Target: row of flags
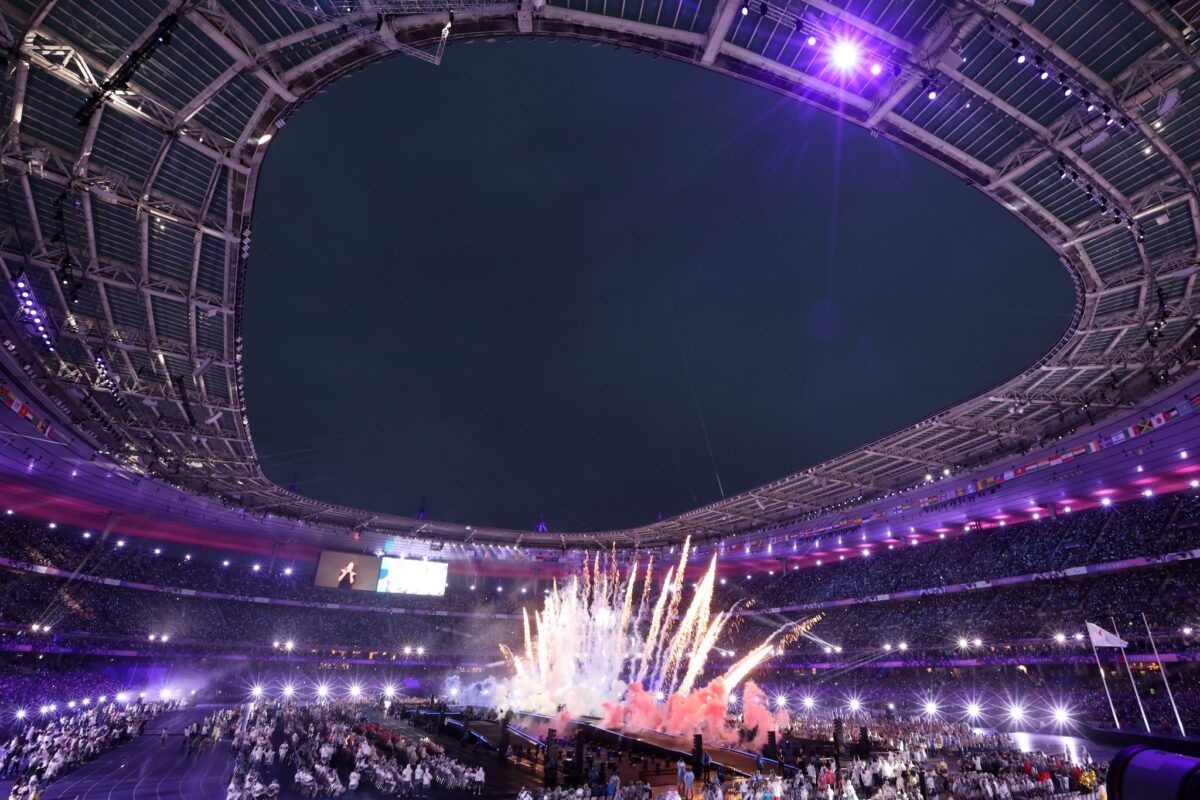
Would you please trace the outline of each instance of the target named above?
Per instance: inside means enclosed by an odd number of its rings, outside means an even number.
[[[1124,663],[1147,734],[1152,732],[1125,650],[1130,643],[1116,633],[1090,622],[1086,622],[1087,633],[1094,653],[1102,682],[1117,730],[1122,727],[1108,686],[1106,674],[1098,653],[1098,648],[1112,648],[1121,651],[1119,660]],[[1172,693],[1169,681],[1158,653],[1150,627],[1144,613],[1142,617],[1157,666],[1164,683],[1181,735],[1186,737],[1186,732]]]

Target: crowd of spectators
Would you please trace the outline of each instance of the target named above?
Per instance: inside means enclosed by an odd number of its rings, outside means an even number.
[[[874,557],[836,560],[836,554],[854,551],[862,544],[856,531],[828,535],[819,546],[806,542],[805,549],[831,554],[819,568],[788,571],[786,554],[778,559],[779,569],[755,576],[753,582],[730,581],[716,592],[720,603],[748,599],[759,608],[823,602],[1050,571],[1200,548],[1200,494],[1187,492],[1057,515],[1018,525],[988,527],[913,547],[900,535],[890,550],[874,544]],[[24,563],[133,582],[229,594],[237,598],[266,597],[317,603],[339,602],[388,610],[399,606],[484,614],[515,613],[531,599],[529,593],[475,591],[474,584],[451,587],[443,597],[398,596],[371,592],[349,592],[315,586],[305,570],[267,558],[238,557],[236,565],[212,550],[199,555],[166,553],[153,541],[78,531],[11,517],[0,519],[0,556]],[[538,585],[520,587],[536,593]]]
[[[388,727],[367,721],[363,701],[331,701],[309,702],[285,700],[249,704],[233,738],[235,762],[227,800],[260,800],[278,795],[281,778],[297,791],[304,797],[337,796],[370,785],[385,796],[428,796],[434,787],[458,794],[476,794],[485,777],[481,767],[470,767],[446,755],[442,747],[426,738],[410,740]]]
[[[836,553],[857,551],[863,546],[858,534],[831,535],[821,542],[828,556],[820,567],[792,571],[784,569],[786,558],[779,558],[780,569],[743,581],[729,580],[722,593],[729,599],[749,599],[756,607],[779,607],[913,590],[1012,576],[1019,576],[1200,548],[1200,526],[1194,518],[1200,514],[1200,496],[1190,492],[1073,512],[1016,525],[990,527],[912,546],[906,537],[897,536],[892,550],[873,542],[872,557],[838,560]]]
[[[39,719],[19,726],[6,743],[0,746],[0,776],[14,779],[9,800],[28,800],[39,797],[45,787],[80,765],[94,759],[107,750],[131,740],[141,734],[148,720],[175,707],[175,701],[142,703],[137,701],[126,704],[113,699],[68,713],[41,714]]]

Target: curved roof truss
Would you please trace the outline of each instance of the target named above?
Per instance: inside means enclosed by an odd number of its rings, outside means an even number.
[[[971,183],[1022,219],[1055,250],[1077,286],[1077,303],[1069,331],[1039,361],[1000,386],[844,455],[727,500],[639,529],[588,534],[523,534],[524,544],[603,540],[648,544],[772,527],[917,482],[926,471],[975,465],[1036,445],[1055,434],[1135,404],[1159,385],[1191,374],[1196,367],[1196,271],[1200,240],[1196,172],[1200,164],[1200,70],[1194,25],[1163,0],[1044,0],[1023,9],[993,0],[698,0],[519,0],[515,2],[379,0],[0,0],[0,38],[11,55],[0,92],[4,202],[0,207],[0,273],[27,280],[52,323],[53,350],[23,325],[14,293],[4,293],[5,365],[54,404],[73,432],[127,467],[239,506],[303,519],[314,525],[511,542],[519,533],[439,524],[334,506],[290,493],[267,480],[258,465],[248,424],[240,361],[244,276],[249,262],[255,185],[270,142],[300,103],[347,73],[394,54],[439,63],[447,44],[506,36],[557,36],[634,48],[735,76],[816,106],[914,150]],[[860,40],[886,68],[876,80],[833,80],[811,38]]]

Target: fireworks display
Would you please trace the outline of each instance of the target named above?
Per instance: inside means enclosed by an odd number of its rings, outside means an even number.
[[[516,649],[500,645],[512,675],[488,688],[489,705],[544,714],[602,717],[608,725],[647,727],[682,734],[702,730],[717,736],[724,727],[731,694],[746,680],[751,671],[779,647],[806,633],[819,620],[819,616],[778,628],[747,653],[699,687],[710,657],[730,622],[733,608],[714,612],[712,608],[717,562],[715,554],[685,605],[685,576],[690,542],[685,542],[679,563],[669,568],[655,597],[652,589],[654,564],[650,561],[641,575],[637,563],[623,571],[614,555],[596,554],[579,573],[548,591],[541,611],[523,610],[524,643]],[[747,717],[767,708],[752,683],[744,691],[743,708]]]

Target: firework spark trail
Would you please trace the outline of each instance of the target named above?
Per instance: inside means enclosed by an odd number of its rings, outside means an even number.
[[[636,675],[634,680],[640,683],[647,677],[647,667],[651,664],[656,650],[656,646],[659,641],[659,631],[662,624],[664,607],[668,598],[669,588],[672,583],[675,566],[671,566],[666,573],[664,585],[655,603],[652,613],[649,633],[645,641]]]
[[[644,618],[651,587],[653,576],[654,557],[650,556],[647,564],[642,593],[637,612],[636,621],[639,625]]]
[[[533,653],[532,640],[528,613],[526,608],[522,607],[523,626],[525,650],[525,657],[528,663],[533,663]]]
[[[669,592],[670,597],[666,613],[667,627],[668,630],[670,622],[677,618],[679,607],[682,597],[685,573],[690,547],[690,537],[685,540],[682,548],[679,566],[672,581],[668,581],[668,586],[664,586],[664,591]],[[664,673],[665,662],[669,656],[669,648],[659,648],[658,654],[652,675],[660,678]]]
[[[686,695],[691,693],[696,679],[705,666],[709,654],[715,647],[717,638],[724,629],[728,616],[728,612],[720,612],[708,627],[703,637],[698,640],[695,653],[690,660],[688,669],[677,691],[679,694]]]
[[[670,693],[675,691],[675,680],[680,660],[689,646],[703,634],[698,626],[703,610],[707,611],[711,600],[716,564],[716,555],[714,555],[708,570],[698,586],[676,634],[671,643],[664,667],[659,674],[662,691]]]

